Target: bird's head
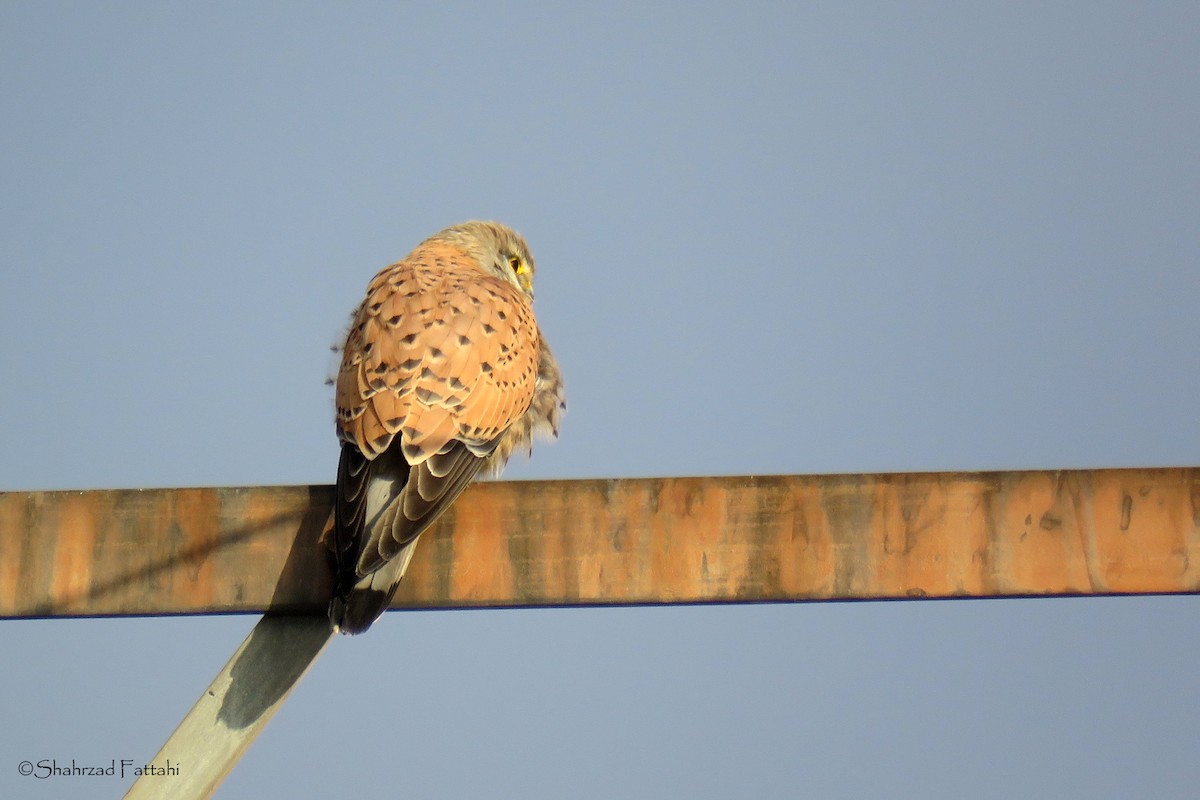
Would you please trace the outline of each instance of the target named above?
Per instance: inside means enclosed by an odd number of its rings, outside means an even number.
[[[507,226],[495,221],[469,221],[445,229],[431,238],[445,241],[458,247],[476,259],[486,272],[510,283],[532,299],[534,294],[533,285],[535,264],[526,242],[522,236]]]

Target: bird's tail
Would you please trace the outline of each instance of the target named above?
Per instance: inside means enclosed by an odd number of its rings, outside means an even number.
[[[352,586],[339,588],[332,598],[329,610],[329,618],[333,631],[348,634],[358,634],[366,631],[391,603],[415,550],[419,536],[406,544],[400,552],[374,572],[361,578]]]

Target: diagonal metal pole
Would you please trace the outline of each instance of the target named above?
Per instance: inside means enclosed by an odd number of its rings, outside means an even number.
[[[155,768],[138,778],[125,796],[126,800],[149,800],[160,797],[175,800],[197,800],[210,797],[334,636],[325,616],[265,616],[261,619],[151,761]]]

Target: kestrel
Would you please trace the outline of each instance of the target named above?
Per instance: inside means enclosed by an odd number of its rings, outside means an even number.
[[[342,444],[337,479],[333,542],[337,576],[329,612],[332,629],[350,634],[364,632],[389,606],[422,532],[452,503],[478,473],[497,475],[515,450],[530,451],[534,433],[557,434],[565,397],[559,368],[538,327],[532,310],[534,262],[524,238],[500,223],[473,221],[447,228],[426,240],[403,260],[382,270],[370,283],[349,330],[336,383],[337,431]]]

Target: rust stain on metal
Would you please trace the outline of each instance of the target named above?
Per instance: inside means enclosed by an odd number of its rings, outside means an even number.
[[[472,487],[446,516],[424,535],[395,605],[409,608],[1059,595],[1063,594],[1200,592],[1200,469],[1126,470],[693,478],[487,483]],[[270,609],[323,614],[331,583],[326,551],[316,541],[329,515],[329,487],[259,487],[70,492],[0,493],[0,616],[257,612]]]

